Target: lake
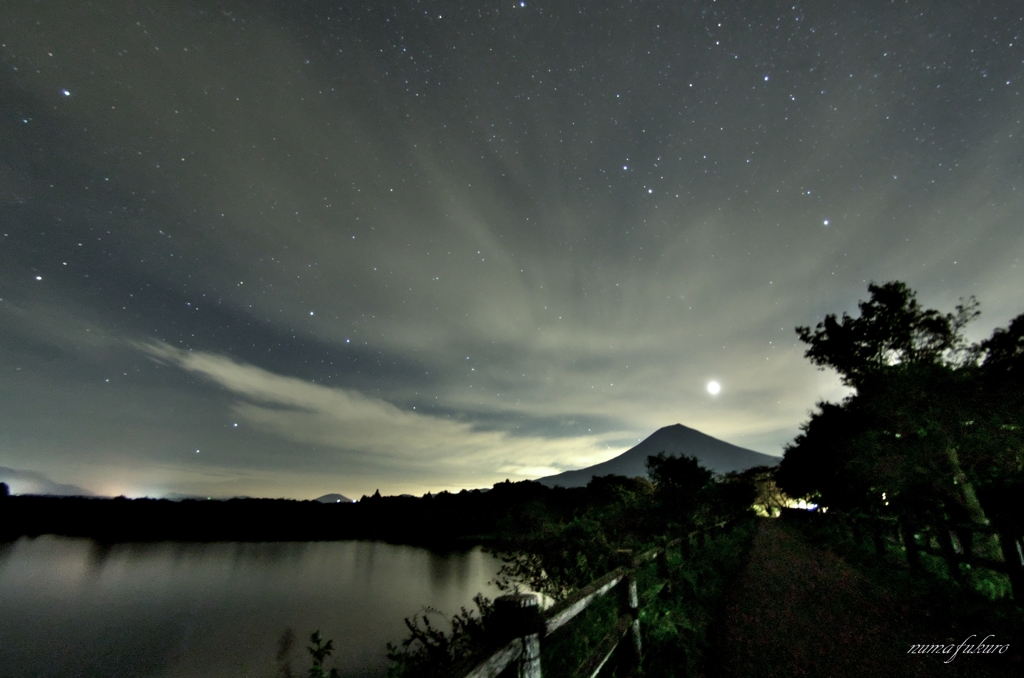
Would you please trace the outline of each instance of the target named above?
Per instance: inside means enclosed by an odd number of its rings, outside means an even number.
[[[463,606],[473,609],[472,598],[479,591],[493,598],[498,592],[489,584],[501,563],[478,548],[458,553],[434,553],[424,549],[376,542],[171,543],[99,545],[89,540],[44,536],[0,545],[0,677],[121,677],[172,678],[191,676],[272,678],[282,676],[282,665],[289,663],[293,674],[305,676],[311,663],[305,646],[315,628],[335,642],[334,664],[344,676],[383,676],[386,670],[385,644],[405,637],[404,619],[429,606],[451,614]]]

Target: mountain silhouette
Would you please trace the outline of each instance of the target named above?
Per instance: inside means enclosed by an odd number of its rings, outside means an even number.
[[[4,467],[0,467],[0,480],[7,483],[12,494],[70,496],[93,496],[92,492],[77,485],[57,483],[41,472]]]
[[[694,456],[705,467],[719,474],[743,470],[757,466],[771,466],[777,464],[782,458],[756,452],[722,441],[680,424],[661,428],[634,447],[608,461],[578,470],[567,471],[556,475],[540,478],[536,481],[548,487],[584,487],[594,477],[614,474],[628,477],[647,476],[646,459],[663,451],[668,456]]]
[[[335,493],[330,493],[317,498],[313,501],[324,503],[351,503],[354,501],[342,495]]]

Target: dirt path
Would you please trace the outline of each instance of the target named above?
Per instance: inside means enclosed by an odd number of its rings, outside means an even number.
[[[911,644],[953,642],[953,638],[937,637],[915,618],[910,605],[894,594],[878,589],[836,554],[808,544],[795,531],[778,520],[763,520],[753,542],[749,562],[735,585],[726,609],[720,654],[721,675],[739,678],[809,676],[975,676],[992,667],[994,657],[962,656],[945,665],[946,656],[907,654]]]

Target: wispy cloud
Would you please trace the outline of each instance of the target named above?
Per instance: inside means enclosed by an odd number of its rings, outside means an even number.
[[[282,375],[217,354],[179,349],[164,343],[138,344],[139,348],[154,359],[198,375],[233,392],[238,398],[231,408],[239,418],[265,432],[293,442],[328,447],[382,469],[393,477],[400,468],[418,475],[448,477],[455,483],[471,481],[491,482],[501,476],[531,477],[597,463],[622,450],[609,450],[605,441],[622,437],[621,433],[567,438],[546,438],[538,436],[516,436],[504,431],[482,431],[465,422],[401,409],[386,401],[349,389],[325,386]]]

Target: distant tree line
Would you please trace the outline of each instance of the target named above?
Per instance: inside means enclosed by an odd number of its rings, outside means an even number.
[[[383,497],[378,493],[355,503],[326,503],[280,499],[182,500],[36,496],[18,495],[7,498],[7,518],[0,526],[0,540],[45,534],[92,538],[104,542],[139,541],[306,541],[353,539],[372,539],[419,545],[442,545],[461,542],[480,543],[493,540],[509,512],[543,494],[555,505],[572,500],[568,491],[552,490],[528,481],[523,483],[500,483],[489,491],[444,492],[422,497],[401,496]]]
[[[0,522],[0,541],[45,534],[92,538],[104,542],[147,541],[305,541],[355,539],[371,539],[426,546],[517,542],[524,533],[534,534],[541,516],[550,524],[570,522],[582,509],[631,492],[653,495],[656,487],[644,479],[609,478],[597,481],[591,488],[549,488],[531,481],[497,483],[492,489],[414,496],[381,496],[379,492],[353,503],[328,503],[279,499],[181,500],[16,495],[5,498],[5,519]],[[657,522],[648,514],[618,517],[611,527],[624,535],[638,522]],[[670,459],[662,463],[666,469],[678,461]]]

